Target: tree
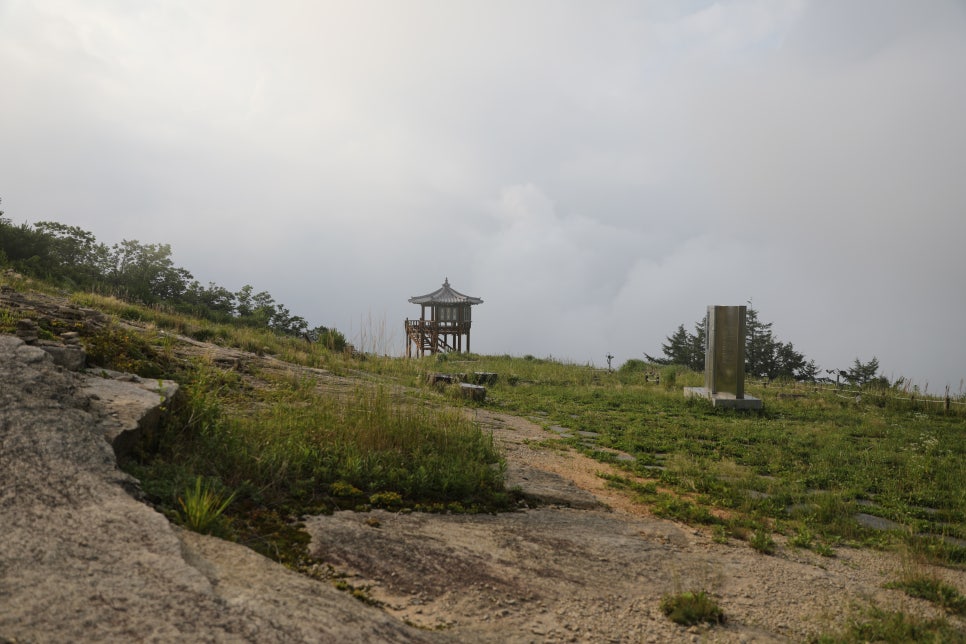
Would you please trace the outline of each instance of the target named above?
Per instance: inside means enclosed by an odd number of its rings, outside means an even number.
[[[47,257],[51,277],[69,282],[80,287],[89,287],[103,280],[104,273],[109,264],[109,250],[106,245],[97,242],[93,234],[78,227],[50,221],[42,221],[33,225],[36,231],[48,240]]]
[[[324,326],[318,326],[306,332],[306,336],[310,341],[319,343],[333,351],[343,351],[346,346],[346,340],[343,334],[335,329],[330,329]]]
[[[185,293],[192,276],[188,271],[182,268],[176,268],[171,260],[171,249],[169,244],[142,244],[135,240],[123,240],[120,244],[116,244],[111,248],[108,277],[112,285],[128,298],[147,304],[152,304],[162,301],[171,301],[180,300]]]
[[[703,371],[705,363],[706,321],[702,320],[695,325],[695,332],[690,334],[681,323],[675,333],[667,337],[662,347],[665,358],[658,358],[645,353],[645,357],[648,361],[656,364],[665,365],[675,364],[684,366],[695,371]]]
[[[144,244],[135,240],[125,240],[110,247],[97,242],[93,234],[80,228],[51,221],[42,221],[31,226],[27,224],[15,225],[0,212],[0,265],[9,265],[26,275],[54,281],[70,288],[89,288],[105,291],[126,299],[146,304],[164,304],[206,319],[223,322],[234,319],[244,325],[271,330],[282,335],[305,336],[312,334],[330,346],[344,347],[345,339],[337,330],[319,326],[310,333],[308,321],[293,314],[266,291],[255,293],[252,285],[245,285],[237,294],[210,282],[206,288],[200,285],[186,269],[175,266],[171,258],[171,247],[167,244]]]
[[[745,373],[751,376],[773,379],[785,377],[800,380],[814,380],[818,370],[816,364],[797,351],[791,342],[783,343],[773,335],[771,322],[761,322],[758,313],[749,302],[746,310]],[[662,346],[664,358],[657,358],[644,354],[649,361],[659,364],[678,364],[700,372],[705,366],[706,318],[696,324],[694,333],[687,332],[682,323]]]
[[[863,363],[856,357],[851,368],[844,373],[846,381],[851,385],[860,387],[877,380],[877,374],[879,367],[879,362],[875,356],[869,362]]]

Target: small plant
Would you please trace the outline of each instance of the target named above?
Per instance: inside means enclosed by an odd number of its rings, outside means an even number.
[[[960,593],[958,589],[944,582],[934,575],[921,574],[908,576],[897,582],[890,583],[886,587],[901,589],[909,596],[924,599],[934,603],[950,613],[961,615],[966,615],[966,596]]]
[[[370,504],[375,507],[380,507],[388,509],[398,508],[402,505],[403,500],[400,494],[396,492],[379,492],[371,495],[369,499]]]
[[[834,549],[830,545],[823,543],[817,542],[813,544],[812,549],[815,553],[825,557],[832,558],[836,556]]]
[[[867,620],[862,621],[854,620],[843,633],[832,635],[824,635],[813,640],[819,644],[881,642],[903,643],[908,642],[938,642],[961,643],[966,642],[966,637],[945,619],[926,620],[900,612],[888,612],[873,607],[869,612]]]
[[[811,549],[813,546],[813,542],[814,536],[807,526],[803,526],[798,529],[796,534],[788,540],[788,544],[798,548]]]
[[[341,497],[345,498],[362,496],[363,492],[346,481],[340,480],[330,484],[330,490],[333,495],[337,497]]]
[[[771,535],[770,531],[765,528],[760,528],[755,531],[749,542],[752,548],[764,554],[769,555],[773,554],[775,551],[776,545]]]
[[[367,585],[360,587],[353,586],[343,578],[334,580],[333,584],[335,588],[341,591],[346,592],[354,598],[365,604],[376,607],[380,607],[384,604],[370,595],[371,586]]]
[[[222,515],[235,497],[234,493],[225,498],[214,490],[207,484],[202,485],[202,477],[198,475],[193,488],[189,487],[185,491],[184,497],[179,497],[178,501],[183,511],[181,516],[183,524],[191,530],[203,534],[211,534],[217,531],[221,532],[224,527],[224,521]]]
[[[674,594],[669,594],[664,596],[661,601],[661,611],[670,619],[679,625],[689,626],[705,622],[713,624],[724,624],[726,620],[725,615],[714,599],[707,593],[703,591],[690,591]]]

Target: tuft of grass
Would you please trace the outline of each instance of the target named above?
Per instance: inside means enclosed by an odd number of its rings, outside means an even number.
[[[227,526],[223,514],[234,499],[235,493],[230,494],[226,497],[215,491],[209,483],[202,483],[202,477],[198,476],[195,481],[195,485],[186,489],[183,496],[178,498],[178,502],[182,510],[181,517],[183,525],[193,531],[203,534],[218,534],[225,533]]]
[[[675,623],[685,626],[695,625],[704,622],[712,624],[724,624],[726,620],[724,613],[712,596],[704,591],[687,591],[674,594],[667,594],[662,598],[660,607],[663,613]]]
[[[771,533],[767,528],[761,527],[754,532],[749,542],[750,546],[757,551],[767,555],[775,554],[776,545]]]
[[[843,632],[835,634],[826,634],[812,640],[815,644],[858,644],[870,642],[880,642],[894,644],[902,644],[918,642],[929,643],[962,644],[966,641],[966,635],[944,618],[928,620],[908,615],[901,612],[889,612],[876,608],[872,608],[865,619],[854,619]]]
[[[951,613],[959,615],[966,615],[966,597],[955,587],[946,583],[934,575],[926,574],[913,574],[906,576],[901,580],[887,584],[887,587],[903,590],[909,596],[926,600],[936,604],[943,609]]]

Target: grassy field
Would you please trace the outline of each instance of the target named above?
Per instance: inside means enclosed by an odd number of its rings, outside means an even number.
[[[488,395],[487,406],[532,418],[561,436],[558,440],[624,469],[628,475],[610,483],[623,487],[662,516],[714,526],[720,534],[745,538],[764,528],[789,535],[795,543],[824,551],[838,543],[882,544],[901,539],[954,564],[966,562],[966,407],[910,401],[893,389],[852,392],[794,384],[749,385],[748,394],[764,399],[761,413],[715,409],[703,400],[683,398],[682,387],[702,385],[702,375],[673,367],[655,367],[634,372],[609,372],[537,359],[490,358],[482,356],[471,362],[439,361],[424,367],[463,372],[494,372],[500,375]],[[634,459],[617,459],[611,450],[620,450]]]

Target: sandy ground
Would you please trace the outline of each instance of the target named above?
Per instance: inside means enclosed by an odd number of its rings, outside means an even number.
[[[779,548],[774,556],[761,555],[744,542],[715,543],[707,532],[653,517],[620,492],[606,487],[600,475],[608,466],[571,450],[538,445],[554,434],[525,419],[480,410],[471,412],[485,429],[491,430],[507,458],[509,482],[543,502],[523,511],[496,515],[433,515],[376,511],[368,513],[340,512],[307,520],[314,553],[328,570],[383,604],[386,611],[408,622],[466,642],[753,642],[800,641],[834,630],[870,605],[937,618],[942,613],[930,604],[882,586],[900,575],[904,564],[898,554],[840,547],[833,559],[788,546],[776,535]],[[701,589],[714,594],[729,620],[725,626],[681,628],[662,615],[659,606],[664,593]],[[957,588],[966,588],[965,571],[939,570]]]

